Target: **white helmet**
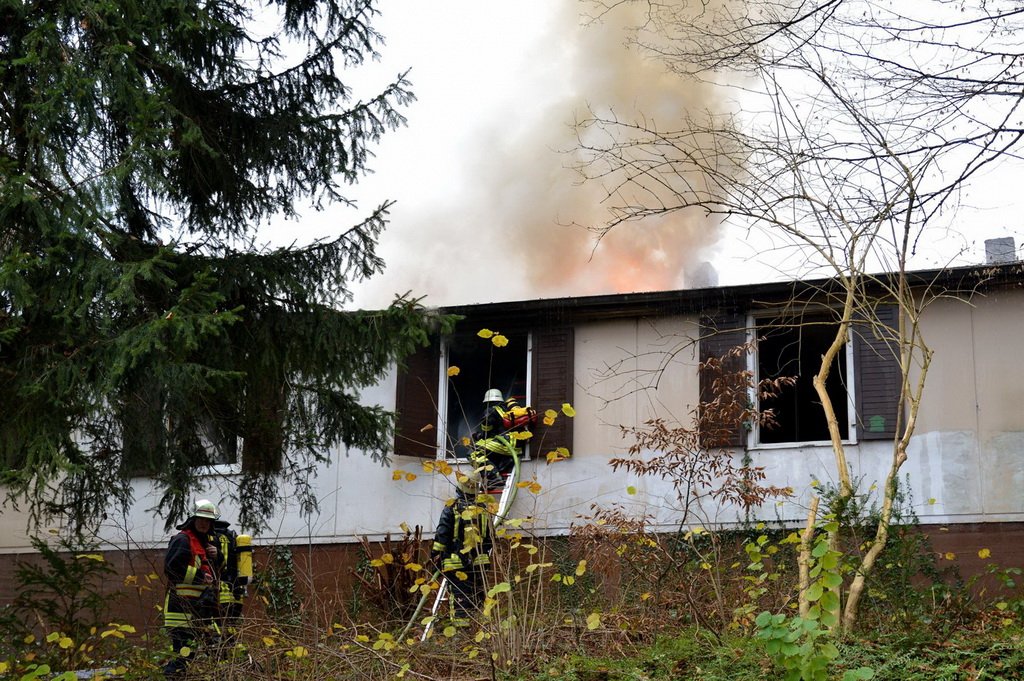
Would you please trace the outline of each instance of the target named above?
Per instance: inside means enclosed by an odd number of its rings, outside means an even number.
[[[492,388],[487,390],[484,396],[483,402],[486,403],[499,402],[503,402],[502,392],[498,389]]]
[[[481,476],[479,470],[473,470],[464,474],[456,473],[456,483],[459,490],[466,494],[475,494],[480,491],[481,481]]]
[[[205,499],[201,499],[196,501],[194,506],[193,517],[205,518],[213,520],[219,519],[219,514],[216,506],[212,501]]]

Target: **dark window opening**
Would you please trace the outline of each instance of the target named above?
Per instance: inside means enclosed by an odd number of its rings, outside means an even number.
[[[774,320],[758,320],[757,325],[757,350],[758,372],[760,379],[795,377],[795,384],[783,387],[777,397],[761,397],[760,410],[772,410],[775,422],[773,427],[761,426],[759,440],[762,444],[823,441],[830,439],[824,410],[813,384],[813,378],[820,368],[822,357],[835,338],[837,325],[824,318],[804,318],[797,322]],[[847,440],[849,433],[846,351],[841,351],[834,360],[826,384],[826,389],[835,412],[842,438]]]
[[[509,340],[506,346],[498,347],[489,339],[484,339],[475,333],[453,336],[447,342],[447,367],[458,367],[458,374],[447,378],[445,449],[459,458],[466,458],[469,452],[468,441],[484,416],[484,395],[491,387],[500,390],[504,399],[514,397],[520,405],[528,404],[527,390],[528,362],[528,333],[502,334]]]

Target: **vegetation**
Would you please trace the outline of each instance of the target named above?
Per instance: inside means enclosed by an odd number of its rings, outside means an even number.
[[[400,109],[413,97],[403,74],[369,97],[359,95],[341,78],[342,69],[374,57],[382,40],[371,24],[377,12],[373,0],[273,1],[259,11],[249,2],[112,1],[0,3],[0,408],[0,480],[9,496],[26,502],[36,521],[58,514],[84,527],[110,510],[111,502],[130,503],[132,475],[154,477],[163,493],[158,506],[169,528],[184,516],[202,466],[237,461],[244,472],[234,488],[243,527],[259,527],[276,504],[280,481],[288,481],[304,510],[316,507],[306,478],[332,447],[356,448],[383,459],[391,444],[392,414],[358,403],[357,392],[422,345],[438,321],[415,300],[404,297],[382,312],[341,312],[352,283],[378,273],[384,265],[374,250],[391,203],[383,203],[325,240],[274,248],[262,245],[258,229],[274,218],[294,218],[302,208],[350,205],[343,190],[366,172],[372,146],[384,133],[404,123]]]

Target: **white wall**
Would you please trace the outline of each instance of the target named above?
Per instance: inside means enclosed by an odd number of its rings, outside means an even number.
[[[1024,373],[1017,349],[1024,335],[1024,292],[1011,290],[975,300],[973,304],[940,300],[926,313],[924,335],[935,352],[918,425],[901,478],[909,475],[915,511],[924,523],[1024,521]],[[640,423],[654,415],[688,424],[690,410],[697,400],[696,319],[677,317],[652,320],[620,320],[579,325],[575,333],[575,410],[573,458],[549,466],[541,456],[523,465],[523,479],[536,479],[542,490],[536,494],[520,490],[513,515],[534,517],[543,531],[564,532],[595,504],[619,504],[632,515],[651,515],[665,529],[678,522],[671,485],[664,481],[612,472],[608,460],[624,454],[630,444],[620,436],[619,425]],[[358,452],[338,452],[313,482],[322,507],[315,517],[304,520],[288,502],[269,522],[271,531],[258,538],[264,542],[352,542],[361,534],[377,540],[387,533],[398,536],[402,522],[432,531],[443,502],[452,495],[451,484],[440,475],[424,474],[420,459],[397,457],[385,468]],[[771,484],[794,487],[795,498],[760,509],[761,517],[802,521],[814,481],[836,481],[830,447],[756,448],[748,452],[754,465],[765,467]],[[127,516],[111,516],[103,529],[103,538],[114,545],[163,546],[169,535],[150,511],[158,499],[148,484],[139,480],[136,505]],[[883,481],[891,456],[891,445],[883,441],[849,446],[848,458],[864,489]],[[26,549],[25,517],[7,508],[0,515],[0,553]],[[364,401],[394,408],[395,380],[393,375],[363,394]],[[224,481],[211,476],[208,491],[230,521],[236,514],[217,485]],[[708,509],[708,519],[731,523],[738,517],[735,509]],[[392,480],[395,470],[415,473],[416,480]]]

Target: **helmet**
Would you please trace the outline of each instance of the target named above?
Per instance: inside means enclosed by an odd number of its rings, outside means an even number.
[[[483,401],[485,403],[498,402],[502,402],[503,400],[502,394],[500,390],[492,388],[486,391]]]
[[[219,519],[219,514],[214,503],[206,499],[201,499],[196,501],[194,506],[193,517],[205,518],[213,520]]]
[[[481,476],[479,470],[473,470],[468,472],[464,475],[460,474],[456,474],[456,483],[459,490],[466,494],[475,494],[480,490],[481,480]]]

